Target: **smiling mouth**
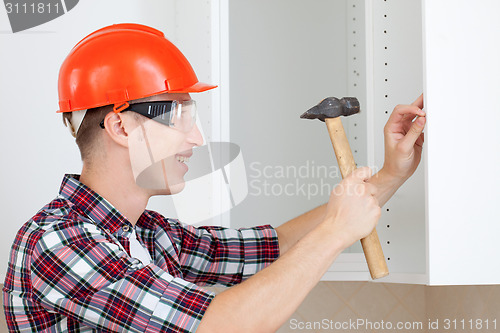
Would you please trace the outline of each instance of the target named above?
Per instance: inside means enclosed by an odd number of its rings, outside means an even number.
[[[189,162],[189,157],[186,156],[176,155],[177,162],[178,161],[182,163],[183,163]]]

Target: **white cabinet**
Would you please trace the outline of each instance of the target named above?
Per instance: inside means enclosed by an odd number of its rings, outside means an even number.
[[[424,50],[425,68],[424,72],[429,122],[427,131],[426,168],[426,187],[428,250],[428,276],[430,284],[500,284],[500,245],[497,238],[500,233],[500,214],[497,206],[500,196],[500,179],[498,168],[500,161],[500,105],[498,101],[500,94],[500,23],[497,16],[500,11],[500,3],[496,1],[428,1],[424,1]]]
[[[229,94],[222,94],[221,99],[229,103],[229,139],[241,147],[246,162],[249,192],[245,201],[231,211],[230,220],[233,227],[270,223],[276,226],[326,201],[330,190],[341,179],[324,124],[298,119],[301,113],[327,96],[356,96],[361,100],[362,114],[343,120],[358,165],[368,165],[377,170],[383,166],[383,127],[396,104],[409,104],[425,91],[425,107],[428,114],[425,151],[421,164],[415,174],[384,207],[378,230],[391,275],[378,281],[431,284],[500,284],[500,248],[495,239],[500,232],[500,215],[494,204],[500,197],[500,179],[496,167],[500,161],[500,132],[497,127],[500,119],[500,108],[496,99],[500,94],[500,24],[495,16],[500,10],[500,3],[493,1],[346,0],[342,1],[254,0],[221,1],[221,17],[226,18],[228,35],[221,48],[230,60],[222,64],[228,72]],[[328,280],[363,280],[369,277],[360,246],[356,245],[345,251],[324,277]]]

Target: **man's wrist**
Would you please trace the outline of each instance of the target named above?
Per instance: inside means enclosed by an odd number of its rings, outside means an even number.
[[[336,227],[335,224],[339,221],[334,221],[339,217],[330,217],[326,216],[323,222],[319,224],[315,230],[321,234],[321,235],[325,236],[328,242],[334,251],[342,252],[345,249],[350,246],[352,242],[350,238],[343,230]]]
[[[370,178],[369,182],[377,187],[377,198],[381,207],[385,204],[406,180],[400,177],[392,175],[384,168],[383,168]]]
[[[377,185],[381,185],[387,187],[398,188],[402,185],[403,185],[406,180],[404,178],[391,174],[391,172],[384,167],[382,167],[382,169],[371,177],[370,180],[371,183],[372,177]]]

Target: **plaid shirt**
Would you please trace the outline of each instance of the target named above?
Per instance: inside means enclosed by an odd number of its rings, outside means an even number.
[[[108,332],[121,331],[144,332],[194,332],[214,295],[198,286],[216,284],[233,285],[252,275],[274,261],[279,255],[279,246],[276,233],[270,226],[236,230],[217,227],[196,228],[162,216],[158,213],[146,210],[137,221],[135,228],[139,240],[147,249],[154,262],[144,267],[141,261],[130,256],[129,237],[133,227],[130,222],[102,197],[78,181],[78,176],[66,175],[62,183],[59,196],[43,208],[19,230],[12,248],[3,293],[7,324],[11,331],[56,332]]]

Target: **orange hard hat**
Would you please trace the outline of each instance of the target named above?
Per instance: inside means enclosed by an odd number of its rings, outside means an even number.
[[[80,41],[71,51],[61,66],[58,82],[59,102],[59,112],[69,112],[113,104],[116,113],[128,101],[167,92],[172,93],[181,93],[200,92],[215,88],[217,86],[199,82],[195,73],[189,62],[176,46],[166,39],[162,32],[153,28],[138,24],[117,24],[103,28],[92,33]]]

